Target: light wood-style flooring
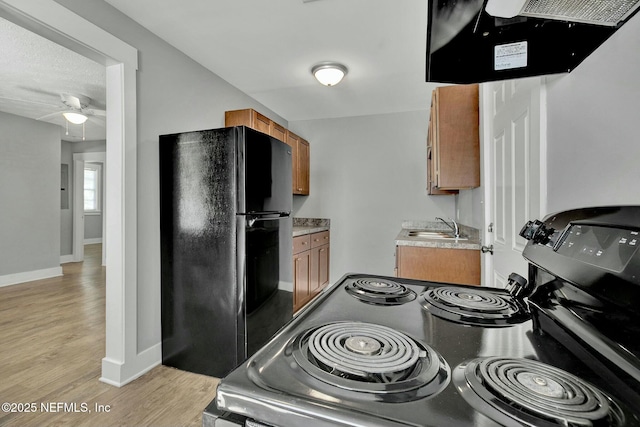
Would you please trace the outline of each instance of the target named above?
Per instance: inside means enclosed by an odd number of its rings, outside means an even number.
[[[6,412],[5,406],[0,412],[0,426],[201,426],[202,411],[214,397],[218,379],[160,366],[120,389],[100,382],[101,360],[105,354],[105,268],[101,266],[101,244],[85,246],[85,262],[63,264],[64,276],[0,288],[0,404],[11,403],[21,412]]]

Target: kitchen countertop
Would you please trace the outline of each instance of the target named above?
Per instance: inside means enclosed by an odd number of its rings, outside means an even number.
[[[481,250],[480,234],[478,229],[459,224],[460,232],[461,236],[468,237],[464,240],[460,239],[443,239],[423,237],[417,237],[409,236],[409,232],[413,230],[424,231],[430,231],[451,232],[451,229],[441,222],[419,221],[403,221],[401,230],[395,240],[396,246],[408,246],[438,248],[460,249]]]
[[[330,219],[312,218],[293,218],[293,237],[315,233],[330,230]]]
[[[323,226],[312,227],[300,226],[294,226],[293,229],[293,237],[315,233],[329,230],[329,227]]]

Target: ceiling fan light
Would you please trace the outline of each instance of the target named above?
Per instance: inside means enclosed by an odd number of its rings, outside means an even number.
[[[75,124],[83,124],[89,118],[85,115],[80,113],[68,112],[63,113],[63,115],[68,122]]]
[[[312,69],[312,73],[318,81],[322,84],[326,86],[333,86],[339,83],[347,73],[347,69],[344,65],[336,63],[322,63],[314,66]]]

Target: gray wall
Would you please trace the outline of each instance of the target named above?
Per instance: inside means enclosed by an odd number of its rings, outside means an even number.
[[[85,218],[84,237],[85,241],[90,240],[102,239],[102,224],[103,214],[91,214],[89,215],[85,214]]]
[[[1,149],[0,162],[0,276],[60,267],[60,165],[61,161],[60,138],[60,128],[55,125],[0,112],[0,145]]]
[[[138,350],[142,351],[159,343],[161,339],[160,320],[160,265],[158,147],[158,135],[186,131],[222,127],[224,123],[224,111],[245,108],[254,108],[286,127],[286,120],[201,66],[101,0],[57,0],[64,6],[116,36],[139,51],[139,68],[137,82],[138,149],[137,154],[137,202],[138,288],[137,292]]]
[[[395,252],[394,239],[400,230],[402,220],[411,219],[433,220],[435,216],[453,217],[455,199],[451,196],[426,196],[426,139],[429,115],[428,110],[393,114],[320,120],[290,122],[290,128],[310,142],[311,169],[310,184],[310,196],[294,196],[294,215],[301,217],[319,217],[331,219],[331,280],[335,281],[347,272],[363,272],[393,276],[395,265]]]
[[[640,78],[640,58],[638,42],[640,38],[640,16],[635,16],[571,73],[562,77],[550,79],[547,86],[548,112],[548,200],[549,212],[592,205],[629,204],[640,204],[640,195],[637,186],[640,181]]]

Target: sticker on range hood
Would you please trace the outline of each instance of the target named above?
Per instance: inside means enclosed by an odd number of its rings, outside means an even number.
[[[494,53],[494,70],[503,70],[527,67],[527,41],[519,42],[495,46]]]

